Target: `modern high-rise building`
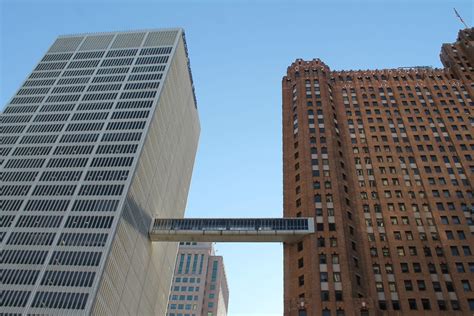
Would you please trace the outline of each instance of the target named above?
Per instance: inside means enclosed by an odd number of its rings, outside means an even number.
[[[314,217],[316,233],[295,244],[286,244],[284,248],[284,315],[354,315],[471,315],[474,311],[474,86],[474,32],[473,28],[460,31],[456,43],[443,45],[441,59],[446,68],[417,67],[375,70],[333,71],[320,60],[306,61],[299,59],[292,63],[282,81],[283,96],[284,216]]]
[[[179,248],[169,300],[168,311],[167,316],[227,316],[229,293],[226,275],[222,256],[216,256],[211,242],[181,242]]]
[[[153,217],[183,218],[200,129],[185,37],[182,29],[167,29],[112,33],[105,33],[59,36],[8,104],[1,116],[0,169],[0,248],[1,290],[0,309],[2,315],[165,315],[177,251],[178,243],[151,243],[148,233]]]

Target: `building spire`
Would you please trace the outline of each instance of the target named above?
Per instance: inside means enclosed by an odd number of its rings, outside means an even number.
[[[453,8],[456,15],[464,26],[466,27],[464,28],[469,28],[468,26],[462,18],[461,16],[456,9],[457,8]]]

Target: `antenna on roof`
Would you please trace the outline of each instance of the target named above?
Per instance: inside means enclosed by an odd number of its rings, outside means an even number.
[[[466,28],[468,28],[468,26],[462,18],[456,9],[457,8],[453,8],[456,15],[463,24],[465,27]]]

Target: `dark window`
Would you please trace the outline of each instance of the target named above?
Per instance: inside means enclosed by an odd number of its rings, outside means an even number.
[[[298,268],[302,268],[304,266],[304,262],[303,258],[299,258],[298,261]]]
[[[429,299],[421,299],[422,305],[424,310],[431,310],[431,307]]]
[[[468,303],[470,311],[474,311],[474,299],[468,299]]]
[[[460,310],[460,308],[459,301],[455,300],[451,300],[451,305],[453,310]]]
[[[329,295],[329,291],[321,291],[321,300],[324,301],[329,301],[330,299]]]
[[[400,310],[400,305],[399,301],[394,301],[396,300],[392,301],[392,304],[393,310]]]
[[[447,309],[446,302],[443,300],[439,300],[437,301],[438,305],[438,308],[441,310],[445,310]]]
[[[409,306],[410,310],[417,310],[417,306],[416,299],[408,299]]]
[[[299,286],[303,286],[304,284],[304,275],[302,275],[298,277],[298,282]]]

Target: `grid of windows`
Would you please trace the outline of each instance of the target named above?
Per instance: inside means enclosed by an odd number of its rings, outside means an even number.
[[[168,304],[167,315],[183,315],[187,313],[196,313],[196,315],[207,314],[216,314],[218,310],[227,310],[228,300],[228,293],[227,282],[222,257],[214,255],[214,251],[211,243],[199,242],[180,242],[180,246],[177,257],[174,277],[169,297]]]
[[[472,42],[473,29],[460,31],[461,40],[452,45],[444,44],[442,60],[449,67],[441,70],[424,67],[405,69],[354,71],[332,71],[320,60],[309,61],[295,60],[283,81],[284,101],[284,184],[286,216],[316,216],[316,240],[305,240],[290,249],[288,258],[298,267],[286,280],[292,287],[291,299],[304,299],[312,289],[307,284],[320,283],[322,289],[320,298],[323,314],[337,313],[338,300],[357,305],[342,290],[341,278],[362,298],[376,292],[374,308],[381,310],[468,310],[472,278],[467,276],[469,266],[474,265],[472,236],[474,232],[473,157],[473,88],[467,55],[463,53]],[[313,264],[306,264],[308,260],[318,260],[319,272],[309,271]],[[360,255],[373,266],[367,272],[360,262]],[[341,251],[347,257],[347,262],[338,262]],[[452,64],[453,55],[465,61]],[[362,282],[365,273],[372,284]],[[453,69],[462,64],[460,71]],[[307,283],[308,273],[312,280]]]
[[[91,302],[93,286],[97,281],[109,237],[118,218],[120,202],[125,196],[131,173],[137,160],[141,143],[167,69],[173,49],[172,44],[164,46],[157,41],[146,40],[147,36],[155,36],[152,31],[130,39],[125,35],[107,35],[107,40],[99,40],[94,36],[64,37],[57,40],[12,99],[2,114],[0,150],[0,226],[2,283],[6,286],[0,306],[7,312],[20,313],[27,304],[39,314],[47,313],[47,309],[61,309],[84,310]],[[68,291],[56,291],[57,286],[67,287]],[[147,48],[141,46],[142,39],[148,43]]]

